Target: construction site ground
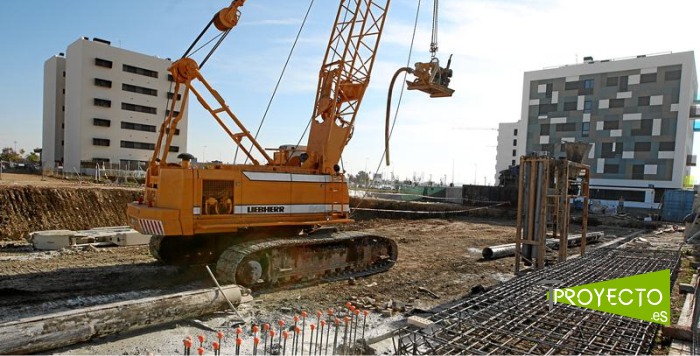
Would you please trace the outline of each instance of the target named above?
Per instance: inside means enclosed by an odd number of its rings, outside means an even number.
[[[343,228],[349,230],[368,230],[394,239],[399,245],[399,257],[396,265],[387,272],[350,281],[346,280],[286,290],[254,293],[254,301],[241,306],[240,311],[247,320],[262,323],[274,323],[281,319],[288,321],[304,309],[312,314],[317,310],[338,309],[348,301],[367,306],[371,312],[368,323],[368,337],[384,334],[402,325],[407,315],[421,312],[508,280],[513,276],[513,256],[485,262],[481,257],[483,247],[512,242],[515,235],[515,220],[457,215],[449,218],[412,220],[408,219],[365,219]],[[85,247],[52,251],[35,251],[26,240],[5,238],[0,244],[0,323],[42,314],[214,286],[203,265],[185,268],[162,265],[151,256],[146,246],[118,247]],[[74,354],[182,354],[182,337],[210,333],[190,319],[173,324],[151,327],[135,333],[123,333],[53,351]],[[603,242],[638,231],[638,227],[626,227],[629,218],[602,218],[603,225],[592,227],[588,231],[604,231],[606,236]],[[678,249],[682,232],[659,234],[647,233],[643,239],[633,242],[644,248],[653,244],[657,248]],[[206,325],[231,334],[232,329],[221,328],[229,318],[214,315],[213,319],[202,319]],[[0,184],[37,186],[47,184],[45,180],[11,182],[4,173]],[[52,188],[74,188],[76,183],[57,180]],[[387,305],[394,306],[395,313],[387,312]],[[572,224],[572,233],[577,233],[578,226]],[[677,302],[672,309],[680,310]]]
[[[488,287],[512,278],[513,257],[484,262],[481,258],[481,249],[486,246],[506,243],[512,240],[516,228],[511,221],[484,221],[457,218],[453,219],[401,220],[372,220],[358,222],[349,228],[373,231],[395,239],[399,246],[399,260],[389,272],[358,279],[352,284],[347,280],[296,289],[257,294],[253,303],[244,307],[242,312],[248,317],[254,314],[257,321],[273,323],[280,319],[289,319],[301,310],[312,311],[339,307],[349,300],[380,306],[390,302],[405,306],[408,313],[413,309],[424,310],[469,294],[473,288]],[[0,321],[16,320],[21,317],[100,304],[213,286],[205,269],[200,266],[186,269],[161,265],[152,258],[145,246],[114,248],[87,248],[45,252],[33,251],[30,245],[19,242],[10,242],[0,249],[0,293],[5,296],[0,301]],[[63,351],[104,354],[169,353],[178,353],[181,338],[198,330],[185,324],[180,336],[173,337],[172,325],[166,327],[168,338],[145,346],[145,341],[126,344],[115,342],[124,335],[95,341],[88,345],[77,345]],[[370,326],[384,325],[384,329],[373,327],[374,333],[388,332],[387,315],[375,312]],[[608,236],[620,236],[630,232],[628,228],[607,228]],[[436,298],[418,289],[425,288],[440,296]]]

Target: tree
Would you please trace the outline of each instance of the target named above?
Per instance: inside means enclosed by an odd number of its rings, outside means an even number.
[[[359,185],[364,185],[366,188],[369,184],[369,175],[367,172],[363,171],[359,171],[356,176],[356,180]]]
[[[38,163],[40,159],[39,155],[33,151],[26,156],[26,160],[32,163]]]
[[[4,147],[1,152],[0,155],[0,160],[4,161],[13,162],[18,162],[22,160],[22,159],[21,155],[14,151],[14,149],[10,147]]]

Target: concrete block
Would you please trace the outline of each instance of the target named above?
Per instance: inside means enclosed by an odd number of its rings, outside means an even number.
[[[693,273],[690,283],[679,283],[679,292],[682,293],[689,293],[693,294],[695,293],[695,289],[697,285],[698,281],[698,275]]]
[[[410,316],[407,321],[408,324],[411,325],[421,328],[425,328],[433,324],[433,322],[428,319],[422,317],[416,316]]]
[[[58,250],[75,244],[74,238],[77,233],[71,230],[48,230],[46,231],[38,231],[32,233],[32,243],[35,249],[40,250]]]
[[[121,232],[117,233],[113,236],[111,241],[116,244],[120,246],[124,246],[145,245],[149,244],[151,235],[145,235],[140,233],[135,230],[132,230],[128,232]]]
[[[679,292],[682,293],[694,293],[695,288],[694,287],[692,284],[686,283],[679,283]]]

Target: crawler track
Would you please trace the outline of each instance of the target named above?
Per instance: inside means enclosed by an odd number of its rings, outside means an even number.
[[[397,258],[398,247],[393,240],[381,236],[358,232],[318,233],[309,237],[261,240],[232,246],[222,253],[217,263],[217,275],[226,283],[237,283],[257,290],[277,289],[288,285],[311,284],[384,272],[393,266]]]

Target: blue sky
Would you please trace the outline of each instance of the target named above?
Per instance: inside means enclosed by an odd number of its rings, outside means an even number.
[[[454,98],[429,99],[416,92],[405,92],[392,145],[392,166],[379,169],[386,174],[394,172],[402,178],[416,176],[437,181],[446,177],[459,183],[494,182],[497,131],[464,130],[471,127],[497,128],[498,122],[515,122],[520,116],[523,72],[557,65],[572,64],[591,54],[597,59],[626,57],[647,53],[697,50],[693,15],[700,13],[700,1],[669,0],[662,3],[625,0],[556,1],[552,0],[442,0],[440,18],[440,57],[444,60],[453,52]],[[82,36],[109,39],[114,46],[161,57],[178,58],[215,12],[231,2],[226,0],[131,0],[109,1],[81,0],[5,0],[0,15],[0,72],[4,86],[0,85],[0,145],[29,149],[41,146],[43,62]],[[257,128],[309,1],[248,0],[242,8],[242,19],[203,70],[204,75],[222,95],[238,117],[254,132]],[[269,148],[298,141],[311,114],[319,68],[336,11],[337,1],[317,0],[259,138],[261,145]],[[352,173],[366,169],[375,172],[383,151],[383,122],[388,83],[394,71],[406,63],[417,0],[393,0],[370,86],[357,119],[355,134],[344,154],[345,168]],[[190,109],[188,151],[209,160],[232,161],[234,147],[220,128],[194,102]],[[429,60],[430,27],[432,2],[423,0],[412,62]]]

